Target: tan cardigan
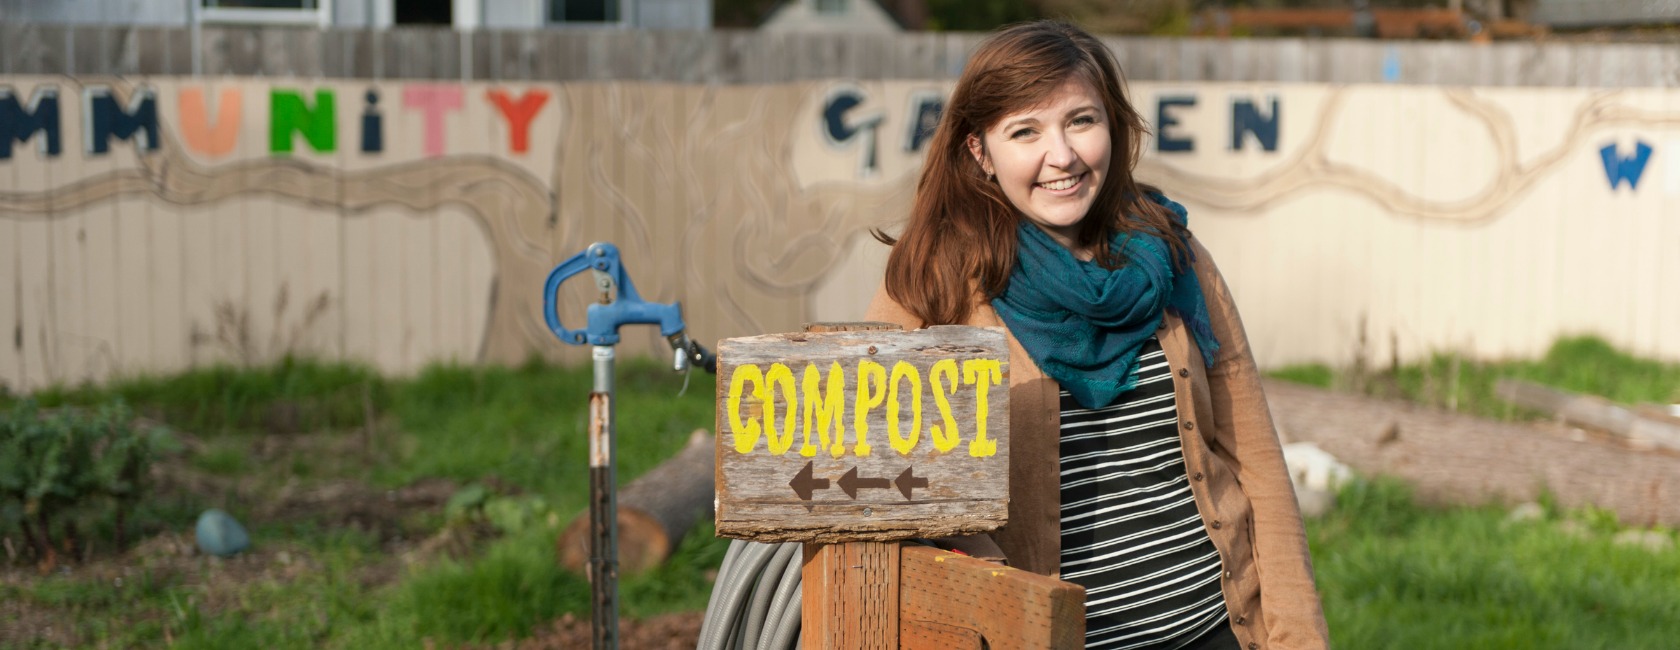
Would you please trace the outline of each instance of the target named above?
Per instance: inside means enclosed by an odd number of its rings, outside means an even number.
[[[1225,569],[1222,587],[1234,634],[1247,649],[1328,648],[1328,635],[1314,581],[1303,525],[1255,363],[1231,295],[1210,254],[1193,238],[1190,242],[1213,329],[1220,346],[1213,367],[1209,369],[1185,324],[1169,313],[1158,337],[1173,370],[1183,452],[1196,504]],[[1050,576],[1059,574],[1059,386],[1036,366],[1015,338],[1010,334],[1010,496],[1008,525],[991,536],[1012,566]],[[925,325],[880,290],[865,317],[914,329]],[[977,295],[967,325],[1004,327],[990,304]]]

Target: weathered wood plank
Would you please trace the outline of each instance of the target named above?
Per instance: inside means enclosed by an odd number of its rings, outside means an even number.
[[[48,26],[14,25],[0,25],[0,35],[6,36],[7,73],[15,75],[38,74],[54,74],[65,69],[62,56],[58,49],[62,41],[52,41]]]
[[[296,69],[298,59],[304,54],[293,51],[296,29],[263,29],[254,33],[256,58],[255,65],[262,75],[272,77],[300,77]]]
[[[1007,507],[1007,413],[1008,351],[1003,332],[997,328],[937,327],[910,332],[854,331],[796,333],[725,339],[718,348],[718,535],[760,541],[882,540],[940,536],[993,530],[1005,523]]]
[[[71,64],[69,68],[71,74],[90,75],[110,75],[111,71],[105,58],[109,28],[105,26],[94,26],[88,29],[79,29],[71,28],[66,30],[66,48],[69,52]]]
[[[107,39],[103,53],[104,59],[103,65],[109,74],[124,76],[134,76],[144,74],[146,69],[141,66],[141,36],[139,29],[131,26],[109,28],[105,35]]]
[[[318,30],[290,30],[284,46],[290,50],[284,55],[290,59],[289,74],[309,78],[319,78],[325,76],[329,66],[325,44],[337,40],[332,38],[331,33]]]
[[[499,32],[479,30],[472,33],[463,47],[469,48],[471,52],[471,67],[467,72],[470,78],[477,81],[494,80],[500,80],[499,72],[496,68],[498,61],[497,41]]]
[[[175,75],[182,74],[171,60],[171,35],[178,36],[182,33],[157,27],[134,27],[136,55],[134,62],[134,70],[127,74],[136,75]]]
[[[899,567],[900,639],[903,648],[978,648],[1034,650],[1083,648],[1085,633],[1085,591],[1079,585],[926,546],[907,545],[902,548]]]

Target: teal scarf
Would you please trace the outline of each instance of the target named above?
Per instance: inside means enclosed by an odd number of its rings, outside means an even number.
[[[1016,264],[1004,291],[991,303],[1035,363],[1086,408],[1103,408],[1134,386],[1139,351],[1162,323],[1164,312],[1171,310],[1186,322],[1209,367],[1219,346],[1212,332],[1202,290],[1194,272],[1186,265],[1182,273],[1175,272],[1168,243],[1147,232],[1118,233],[1110,244],[1127,260],[1121,268],[1109,271],[1093,262],[1077,260],[1071,252],[1027,220],[1021,221]],[[1178,224],[1187,224],[1186,208],[1154,192],[1148,197],[1172,211]]]

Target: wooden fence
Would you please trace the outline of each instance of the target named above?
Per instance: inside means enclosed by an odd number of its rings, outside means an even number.
[[[721,84],[755,84],[828,79],[945,79],[954,77],[983,33],[793,34],[748,31],[666,32],[615,30],[476,31],[407,28],[380,31],[221,26],[198,29],[4,24],[0,26],[0,75],[190,75],[479,81],[558,81],[607,80]],[[1658,44],[1615,44],[1532,41],[1483,44],[1440,41],[1386,42],[1338,39],[1200,39],[1108,37],[1132,80],[1172,81],[1372,83],[1485,86],[1671,87],[1680,83],[1680,49]]]

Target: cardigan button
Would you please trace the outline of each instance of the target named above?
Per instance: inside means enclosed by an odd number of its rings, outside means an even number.
[[[1233,577],[1233,573],[1231,571],[1227,570],[1224,573],[1224,578],[1228,580],[1232,578]]]
[[[1181,368],[1179,371],[1179,375],[1182,377],[1187,377],[1190,375],[1190,371],[1186,368]]]
[[[1221,529],[1222,524],[1219,520],[1215,520],[1211,522],[1211,527],[1216,530]]]
[[[1246,618],[1240,615],[1235,619],[1235,623],[1239,625],[1246,625]]]
[[[1201,472],[1196,472],[1192,477],[1194,481],[1202,481],[1204,478],[1204,474]]]
[[[1189,421],[1184,421],[1183,425],[1186,430],[1194,430],[1195,426],[1193,422]]]
[[[1248,645],[1248,650],[1259,650],[1260,646],[1257,642],[1250,642]]]

